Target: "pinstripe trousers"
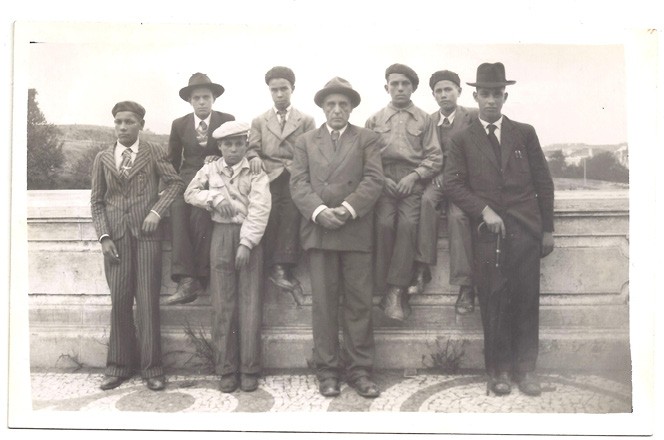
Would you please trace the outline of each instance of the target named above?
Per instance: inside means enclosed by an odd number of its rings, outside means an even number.
[[[210,255],[210,295],[213,308],[212,317],[212,335],[216,359],[216,373],[222,375],[241,372],[253,374],[261,372],[262,283],[263,279],[263,249],[260,243],[251,250],[249,262],[246,266],[238,270],[235,266],[235,257],[240,241],[241,224],[224,224],[215,222],[213,225]]]
[[[164,375],[161,360],[161,346],[159,304],[159,298],[161,283],[161,241],[157,240],[146,241],[136,239],[127,231],[123,237],[114,241],[120,257],[120,263],[112,263],[105,257],[104,267],[107,280],[111,293],[111,327],[106,374],[121,377],[131,377],[140,358],[141,377],[146,378]],[[136,303],[136,325],[133,311],[134,299]]]

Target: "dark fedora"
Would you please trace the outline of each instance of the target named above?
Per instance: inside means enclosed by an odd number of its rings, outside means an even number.
[[[319,107],[321,107],[326,96],[335,93],[345,94],[351,101],[353,108],[357,107],[361,101],[359,93],[353,89],[350,83],[345,79],[338,77],[334,77],[319,91],[315,94],[314,101]]]
[[[195,73],[190,77],[188,85],[179,91],[179,95],[184,101],[189,101],[190,95],[192,90],[199,87],[205,87],[210,89],[215,99],[224,93],[225,90],[224,87],[219,84],[213,83],[207,75],[202,73]]]
[[[467,82],[468,85],[476,87],[485,87],[492,88],[515,84],[517,81],[510,80],[506,80],[505,72],[505,68],[503,64],[499,62],[495,63],[483,63],[477,68],[476,81],[475,83]]]

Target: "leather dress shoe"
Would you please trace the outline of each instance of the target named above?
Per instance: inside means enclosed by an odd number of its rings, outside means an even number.
[[[202,290],[202,287],[197,279],[190,277],[184,277],[179,280],[175,293],[169,297],[164,301],[164,305],[186,304],[195,301]]]
[[[110,390],[116,388],[129,378],[116,376],[111,376],[105,375],[104,379],[100,385],[100,389],[105,390]]]
[[[389,318],[400,321],[404,321],[405,315],[401,305],[401,297],[404,292],[403,288],[395,286],[390,286],[387,292],[382,299],[380,306],[386,316]]]
[[[249,392],[255,391],[258,387],[258,375],[254,374],[242,373],[240,379],[240,388],[242,391]]]
[[[230,374],[222,375],[219,385],[220,391],[227,393],[231,393],[235,391],[238,387],[238,381],[237,374],[233,373]]]
[[[291,281],[288,269],[286,266],[279,264],[275,264],[272,269],[268,278],[273,283],[278,287],[290,290],[294,288],[295,284]]]
[[[401,296],[401,307],[403,311],[404,315],[404,320],[408,319],[409,317],[412,313],[412,309],[409,303],[410,299],[410,295],[403,293]]]
[[[362,376],[349,383],[350,386],[354,388],[359,395],[366,398],[375,398],[380,395],[380,391],[377,385],[371,380],[367,376]]]
[[[502,372],[495,376],[491,376],[489,382],[489,388],[497,395],[506,395],[511,393],[511,387],[510,380],[509,376],[507,372]]]
[[[432,278],[431,275],[430,270],[428,265],[423,263],[417,263],[415,274],[413,278],[412,284],[408,288],[407,293],[410,295],[418,294],[422,294],[424,290],[424,286],[430,282]]]
[[[519,382],[518,385],[519,390],[523,393],[530,396],[540,396],[542,391],[540,383],[533,373],[527,372],[529,373],[524,373]]]
[[[462,315],[466,315],[472,313],[474,310],[474,306],[475,292],[473,286],[461,286],[459,290],[458,296],[457,300],[455,304],[455,310],[457,314]]]
[[[320,394],[326,397],[334,397],[339,395],[340,391],[338,379],[334,378],[327,378],[320,381],[319,386],[319,390]]]
[[[145,379],[145,382],[147,386],[150,390],[157,391],[162,390],[165,388],[165,384],[166,384],[164,376],[156,376],[158,377],[153,377]]]

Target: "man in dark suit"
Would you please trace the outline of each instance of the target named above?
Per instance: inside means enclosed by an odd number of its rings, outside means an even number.
[[[462,315],[473,312],[474,307],[474,291],[472,277],[472,246],[470,222],[466,214],[452,202],[447,201],[446,207],[450,260],[449,267],[450,273],[449,280],[450,284],[460,286],[455,307],[457,313]],[[442,70],[434,73],[428,81],[440,109],[431,115],[433,123],[436,128],[445,161],[448,155],[450,142],[454,135],[466,129],[478,116],[477,110],[457,105],[457,101],[462,91],[458,74],[448,70]],[[438,221],[439,215],[437,208],[443,201],[443,172],[431,179],[422,196],[416,258],[416,270],[413,284],[409,288],[408,294],[418,294],[423,292],[424,284],[432,280],[429,267],[436,264],[437,254]]]
[[[471,219],[473,225],[476,280],[484,332],[485,367],[489,376],[489,387],[497,396],[511,393],[510,372],[523,394],[538,395],[542,392],[539,382],[534,374],[538,352],[540,276],[540,259],[553,251],[553,211],[554,189],[547,163],[534,128],[529,125],[513,121],[502,115],[502,107],[508,96],[504,88],[516,82],[506,80],[503,63],[482,63],[477,70],[477,82],[468,84],[477,88],[473,95],[479,106],[479,117],[464,131],[453,138],[444,175],[444,191]]]
[[[312,321],[314,345],[314,361],[316,365],[320,393],[325,396],[339,395],[339,380],[342,364],[338,334],[339,299],[343,291],[342,323],[344,338],[344,358],[348,382],[362,397],[375,398],[381,393],[370,377],[374,359],[374,344],[372,322],[372,258],[373,208],[382,191],[384,183],[380,155],[379,136],[371,131],[348,123],[350,113],[360,102],[360,96],[345,79],[334,77],[315,95],[314,102],[323,109],[327,122],[319,128],[306,133],[296,140],[290,185],[292,198],[302,215],[300,241],[308,256],[312,289]]]
[[[188,85],[180,90],[179,96],[193,107],[194,112],[173,121],[169,139],[168,158],[179,173],[186,187],[203,165],[206,157],[219,155],[215,140],[212,136],[213,131],[227,121],[235,120],[233,115],[212,110],[215,100],[224,93],[224,88],[220,85],[212,82],[206,74],[196,73],[190,77]],[[207,283],[210,269],[209,262],[211,230],[212,225],[210,214],[202,209],[186,204],[181,194],[171,206],[170,214],[172,247],[171,260],[171,278],[177,285],[176,292],[165,301],[166,305],[182,304],[194,301]]]
[[[145,108],[135,102],[125,101],[116,104],[112,110],[117,138],[116,143],[95,157],[92,173],[91,206],[92,219],[104,254],[104,268],[111,295],[111,327],[105,379],[100,386],[105,390],[114,388],[133,375],[136,362],[136,330],[138,331],[141,375],[151,390],[162,390],[165,385],[161,360],[159,301],[161,282],[161,238],[160,219],[164,216],[173,200],[183,193],[184,185],[167,159],[164,151],[158,146],[139,140],[139,133],[144,125]],[[132,311],[136,300],[136,327]],[[159,191],[160,178],[164,186],[160,196]]]

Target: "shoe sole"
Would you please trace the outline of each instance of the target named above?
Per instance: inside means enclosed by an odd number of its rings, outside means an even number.
[[[162,304],[166,305],[172,305],[187,304],[194,301],[198,298],[198,293],[196,293],[196,294],[174,300],[169,301],[168,299]]]

